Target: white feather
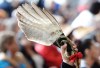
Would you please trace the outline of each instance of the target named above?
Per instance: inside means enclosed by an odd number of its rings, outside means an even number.
[[[62,33],[62,32],[61,28],[60,28],[58,23],[54,17],[46,10],[44,9],[42,10],[39,8],[33,3],[32,2],[32,6],[28,4],[23,4],[23,5],[18,7],[17,10],[17,12],[18,24],[21,29],[24,33],[28,40],[36,42],[41,44],[46,45],[48,46],[52,44],[59,38]]]

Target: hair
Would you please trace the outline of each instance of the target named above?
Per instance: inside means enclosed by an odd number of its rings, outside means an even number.
[[[92,39],[85,39],[82,43],[82,49],[83,57],[85,57],[85,50],[87,49],[91,49],[92,43]]]
[[[72,40],[73,36],[73,31],[71,31],[71,32],[67,37]]]
[[[6,52],[8,50],[4,47],[7,45],[13,44],[12,43],[14,39],[14,33],[10,31],[2,31],[4,32],[0,32],[0,49],[2,52]]]
[[[95,2],[91,5],[90,9],[90,13],[91,11],[94,15],[95,14],[99,13],[100,9],[100,2]]]
[[[74,30],[78,29],[76,28],[74,29],[69,33],[67,37],[72,40],[73,36],[73,34]]]
[[[74,41],[77,46],[79,52],[82,52],[82,41],[80,40],[76,40]]]

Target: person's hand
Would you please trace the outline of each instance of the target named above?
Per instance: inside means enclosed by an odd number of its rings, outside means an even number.
[[[64,62],[70,65],[72,65],[74,64],[69,62],[69,57],[67,51],[67,44],[63,44],[65,45],[61,46],[61,53],[63,61]]]
[[[83,55],[82,54],[80,51],[79,53],[76,45],[75,45],[71,48],[75,51],[74,52],[71,56],[68,55],[67,50],[67,44],[63,44],[65,45],[61,46],[61,51],[63,62],[67,63],[68,64],[73,66],[75,62],[77,59],[81,59]]]

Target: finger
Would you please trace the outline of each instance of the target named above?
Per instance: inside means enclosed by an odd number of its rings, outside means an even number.
[[[77,48],[77,45],[75,45],[74,44],[73,49]]]
[[[74,45],[73,48],[74,51],[78,51],[77,46],[78,45]]]
[[[67,44],[63,44],[65,45],[61,46],[61,53],[62,55],[66,52],[67,48]]]

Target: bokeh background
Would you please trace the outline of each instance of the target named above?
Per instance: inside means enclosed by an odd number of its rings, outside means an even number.
[[[19,29],[17,20],[16,15],[16,11],[17,7],[25,3],[29,3],[30,5],[33,1],[38,7],[43,8],[45,8],[50,11],[57,20],[61,27],[65,35],[69,37],[72,41],[76,43],[77,46],[79,51],[82,52],[84,57],[80,60],[80,68],[85,68],[83,67],[89,68],[87,67],[92,68],[96,66],[99,66],[95,68],[100,68],[100,0],[0,0],[0,68],[60,68],[62,62],[62,58],[60,53],[60,49],[54,46],[54,45],[47,47],[49,46],[44,46],[38,43],[32,42],[27,40],[21,30]]]

